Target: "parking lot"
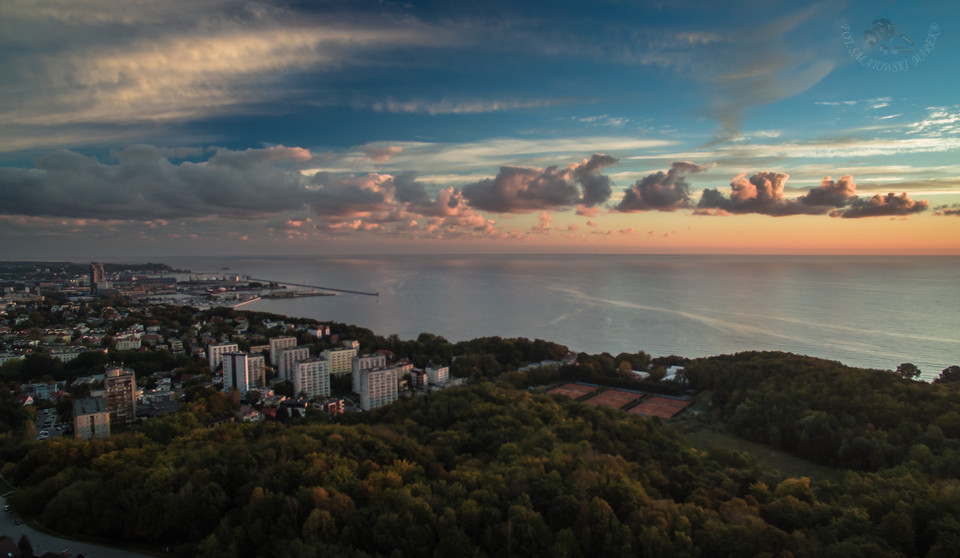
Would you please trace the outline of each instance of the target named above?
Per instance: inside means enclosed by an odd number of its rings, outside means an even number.
[[[58,422],[58,417],[55,409],[50,408],[46,409],[41,409],[38,413],[35,423],[38,440],[45,440],[62,436],[68,436],[72,435],[72,424],[68,422]]]

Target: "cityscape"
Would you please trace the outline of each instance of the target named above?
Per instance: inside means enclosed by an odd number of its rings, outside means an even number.
[[[957,98],[960,6],[956,0],[820,1],[766,0],[489,0],[477,3],[391,0],[1,0],[0,5],[0,493],[0,558],[417,558],[422,557],[957,558],[960,541],[960,106]]]

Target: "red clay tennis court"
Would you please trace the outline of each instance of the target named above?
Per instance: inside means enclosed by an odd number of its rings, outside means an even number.
[[[649,416],[657,416],[663,418],[671,418],[688,406],[690,401],[671,399],[662,397],[652,396],[631,409],[627,412]]]
[[[617,409],[620,409],[643,396],[642,394],[617,390],[608,390],[594,396],[582,403],[596,406],[603,405]]]
[[[597,387],[574,384],[564,384],[566,385],[559,386],[552,389],[547,392],[549,394],[558,394],[565,395],[575,400],[594,392],[598,389]]]

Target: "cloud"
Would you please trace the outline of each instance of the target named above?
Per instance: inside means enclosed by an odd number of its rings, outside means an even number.
[[[444,99],[437,101],[433,101],[421,99],[402,101],[393,99],[367,103],[359,102],[353,104],[358,108],[369,108],[377,112],[424,114],[433,116],[445,114],[474,114],[509,111],[513,110],[554,106],[570,102],[556,99],[510,100],[456,100]]]
[[[495,224],[466,203],[461,193],[453,188],[442,189],[432,199],[414,173],[347,175],[320,173],[308,177],[301,173],[302,166],[314,163],[314,156],[304,148],[280,146],[239,151],[224,149],[173,149],[136,145],[113,154],[113,160],[105,162],[66,150],[52,152],[36,160],[34,168],[0,168],[0,215],[161,223],[165,220],[191,219],[194,224],[205,219],[221,217],[236,220],[272,219],[276,222],[268,227],[283,234],[302,236],[311,223],[320,231],[390,231],[416,224],[414,232],[426,234],[453,234],[467,230],[472,234],[496,234]],[[314,220],[302,218],[303,211],[313,212]],[[207,160],[178,160],[203,157]]]
[[[382,164],[387,162],[396,155],[402,152],[404,148],[397,146],[388,146],[382,147],[368,144],[362,148],[362,152],[376,164]]]
[[[461,191],[472,207],[484,211],[499,213],[524,213],[569,207],[579,204],[589,208],[604,202],[610,197],[612,189],[609,178],[599,173],[602,169],[618,161],[607,155],[595,154],[589,159],[562,168],[554,166],[545,169],[503,166],[495,178],[483,180],[465,185]]]
[[[191,152],[136,145],[114,153],[115,163],[107,163],[66,150],[51,152],[35,160],[35,168],[0,168],[0,212],[7,214],[105,219],[132,219],[141,220],[218,215],[242,219],[252,218],[275,212],[302,207],[307,195],[294,168],[308,152],[298,148],[275,147],[242,151],[218,150],[206,161],[173,163],[170,158]]]
[[[960,204],[954,204],[952,205],[940,205],[935,208],[935,215],[952,216],[960,216]]]
[[[927,107],[928,112],[927,117],[920,121],[911,124],[907,133],[938,137],[960,134],[960,106],[955,105],[948,107]]]
[[[914,201],[905,193],[899,195],[892,193],[884,195],[879,194],[867,199],[860,198],[854,199],[848,208],[832,212],[830,216],[846,218],[854,218],[884,216],[902,216],[925,211],[930,204],[925,200]]]
[[[835,181],[829,176],[822,179],[821,184],[795,199],[787,199],[784,194],[784,188],[789,175],[781,172],[765,171],[756,173],[748,179],[742,173],[731,182],[731,195],[725,197],[718,189],[704,189],[695,214],[702,215],[718,215],[755,213],[776,216],[805,215],[830,215],[836,217],[854,218],[887,215],[906,215],[923,211],[928,207],[928,201],[913,201],[905,194],[900,195],[888,194],[884,196],[876,195],[871,198],[861,198],[856,195],[856,185],[851,175],[844,175]]]
[[[851,175],[843,175],[838,181],[833,181],[831,177],[825,177],[821,182],[820,186],[811,190],[804,196],[798,198],[797,203],[808,206],[833,207],[843,207],[852,201],[856,196],[856,186]]]
[[[302,74],[329,76],[350,67],[381,65],[405,48],[427,49],[459,45],[470,40],[464,29],[454,30],[452,23],[434,27],[412,18],[404,18],[327,12],[320,8],[307,10],[232,0],[137,2],[118,10],[103,1],[11,0],[0,4],[0,51],[18,55],[0,57],[0,121],[0,151],[65,144],[90,144],[121,136],[150,137],[162,126],[227,114],[274,113],[288,111],[306,96],[328,104],[339,101],[337,89],[303,85]]]
[[[575,214],[579,216],[591,217],[595,217],[600,211],[600,207],[587,207],[582,204],[577,204]]]
[[[538,217],[538,224],[534,226],[529,231],[534,234],[548,234],[551,228],[552,218],[549,212],[542,212]]]
[[[708,167],[688,162],[674,162],[666,173],[659,171],[649,175],[638,181],[632,186],[626,189],[623,197],[615,209],[622,212],[630,212],[652,210],[671,211],[684,207],[688,207],[690,203],[689,186],[682,175],[686,173],[693,173],[705,171]]]
[[[607,155],[595,154],[592,157],[574,168],[574,179],[582,185],[583,195],[579,205],[586,207],[594,207],[605,202],[612,193],[612,184],[609,177],[601,174],[602,169],[617,163],[617,159]]]

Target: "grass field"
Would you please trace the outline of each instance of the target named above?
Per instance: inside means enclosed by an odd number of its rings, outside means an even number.
[[[781,451],[728,434],[707,429],[701,429],[684,435],[689,444],[700,450],[707,450],[711,448],[722,448],[747,453],[756,457],[766,466],[779,471],[791,477],[805,476],[817,481],[836,480],[842,475],[843,471],[816,464]]]

